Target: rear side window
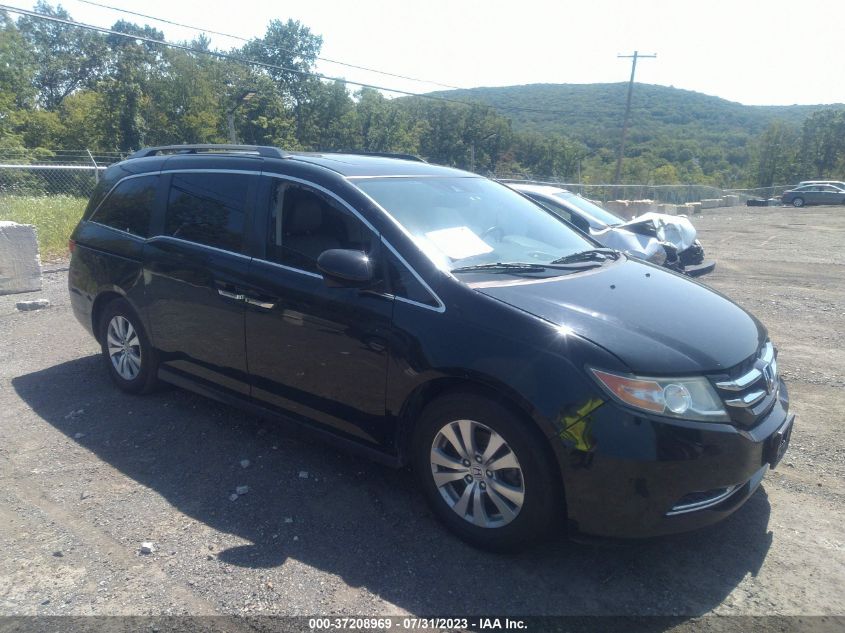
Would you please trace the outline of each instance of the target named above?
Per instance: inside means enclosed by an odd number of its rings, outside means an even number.
[[[242,250],[249,176],[242,174],[220,173],[173,173],[168,199],[165,228],[166,235],[214,247],[237,252]]]
[[[158,175],[151,175],[131,178],[121,181],[110,193],[92,215],[91,221],[141,237],[149,237],[149,228],[158,182]]]

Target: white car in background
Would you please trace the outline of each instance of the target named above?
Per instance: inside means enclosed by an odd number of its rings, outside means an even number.
[[[696,238],[696,230],[687,217],[648,212],[629,221],[570,191],[553,186],[509,181],[505,184],[522,193],[607,247],[624,252],[632,256],[693,276],[697,276],[713,271],[716,263],[704,261],[704,249]]]

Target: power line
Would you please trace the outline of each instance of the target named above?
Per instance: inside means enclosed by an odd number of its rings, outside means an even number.
[[[88,0],[76,0],[82,3],[123,13],[199,32],[213,34],[245,42],[251,41],[251,39],[227,33],[194,26],[117,7]],[[461,87],[430,80],[416,78],[400,74],[392,73],[328,58],[317,55],[316,59],[323,61],[356,69],[411,81],[430,84],[460,91]],[[280,49],[293,55],[297,53],[288,49]]]
[[[561,111],[527,108],[516,106],[494,106],[488,103],[480,102],[475,103],[424,93],[419,93],[367,83],[359,82],[315,72],[291,68],[250,59],[227,53],[194,48],[186,45],[174,43],[88,24],[60,18],[1,4],[0,10],[74,27],[127,38],[177,49],[192,53],[206,55],[272,70],[279,70],[302,76],[378,90],[435,101],[451,103],[470,107],[480,105],[496,110],[513,111],[563,115],[567,113]]]

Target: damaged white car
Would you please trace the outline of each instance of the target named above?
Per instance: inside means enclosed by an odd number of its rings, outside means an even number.
[[[696,230],[687,217],[649,212],[630,220],[622,218],[576,194],[558,187],[518,182],[505,182],[508,186],[522,193],[592,237],[606,247],[625,252],[630,255],[693,276],[697,276],[713,271],[716,262],[704,260],[704,249],[696,238]]]

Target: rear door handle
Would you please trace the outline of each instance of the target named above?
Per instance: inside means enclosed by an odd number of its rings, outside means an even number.
[[[245,295],[230,291],[219,288],[218,291],[219,295],[227,298],[239,301],[245,301]]]
[[[265,309],[269,310],[275,307],[276,303],[272,301],[267,301],[255,298],[246,295],[242,297],[244,298],[245,302],[251,305]]]

